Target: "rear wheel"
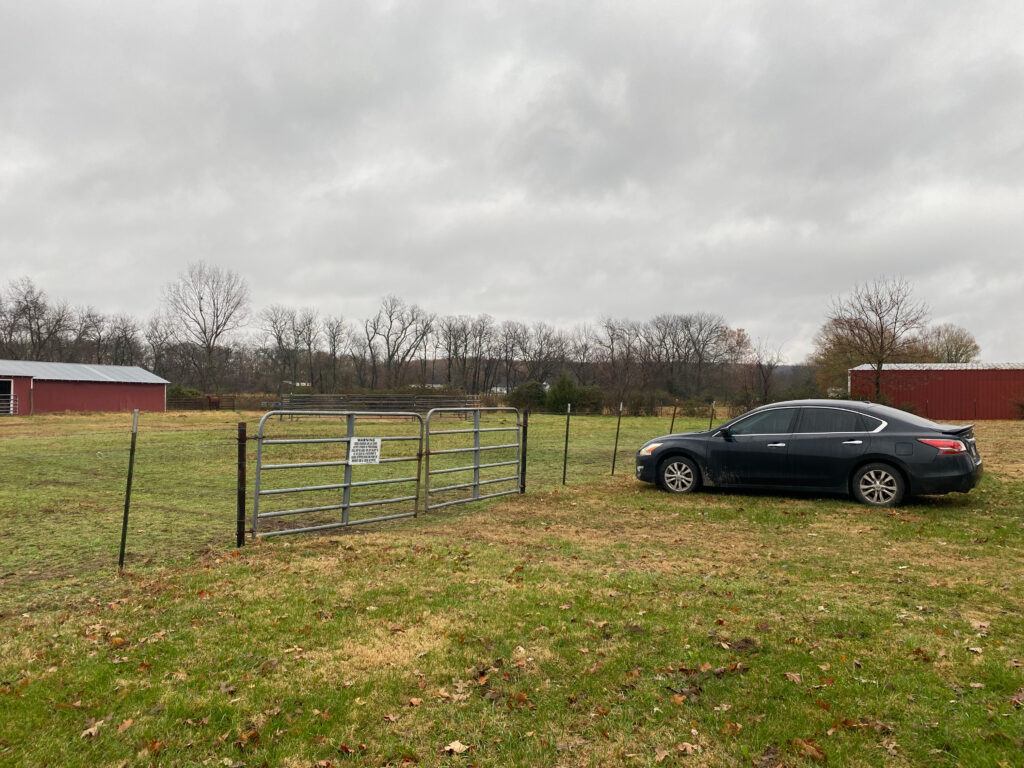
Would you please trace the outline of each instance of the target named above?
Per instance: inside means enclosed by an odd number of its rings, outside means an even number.
[[[665,490],[674,493],[688,493],[700,488],[700,474],[697,465],[690,459],[680,456],[666,458],[659,466],[658,478],[660,486]]]
[[[906,484],[900,472],[890,465],[882,463],[873,463],[861,467],[854,475],[852,486],[853,495],[860,502],[867,505],[879,507],[893,507],[901,504],[906,492]]]

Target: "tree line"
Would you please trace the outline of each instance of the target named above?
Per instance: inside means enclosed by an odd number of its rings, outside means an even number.
[[[143,366],[179,385],[207,392],[327,392],[396,390],[412,386],[498,394],[552,385],[577,387],[595,407],[623,402],[636,413],[673,401],[704,402],[711,399],[749,405],[789,396],[833,394],[845,386],[846,369],[867,361],[876,365],[899,361],[965,361],[977,358],[978,346],[966,330],[950,325],[929,326],[927,308],[901,279],[882,279],[832,301],[808,365],[786,365],[782,351],[765,340],[755,340],[718,313],[702,312],[660,314],[646,320],[607,318],[562,329],[543,322],[498,321],[488,315],[440,315],[390,295],[369,318],[351,319],[314,308],[273,304],[253,313],[247,282],[235,272],[199,262],[192,264],[164,289],[159,309],[145,320],[55,301],[26,277],[0,288],[0,358]]]

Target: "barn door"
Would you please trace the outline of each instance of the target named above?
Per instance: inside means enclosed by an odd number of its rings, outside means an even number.
[[[10,415],[16,412],[13,393],[13,381],[9,379],[0,379],[0,415]]]

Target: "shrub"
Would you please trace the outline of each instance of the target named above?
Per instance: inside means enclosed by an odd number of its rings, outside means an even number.
[[[603,410],[604,398],[601,389],[595,386],[580,386],[564,373],[550,388],[547,393],[546,406],[549,411],[557,413],[564,413],[568,404],[572,404],[573,412],[580,413],[599,413]]]
[[[202,397],[202,392],[198,389],[182,386],[177,384],[173,384],[167,387],[167,399],[196,399]]]
[[[545,407],[547,394],[542,383],[535,381],[527,381],[513,389],[513,390],[508,396],[507,400],[510,406],[521,409],[539,410]]]

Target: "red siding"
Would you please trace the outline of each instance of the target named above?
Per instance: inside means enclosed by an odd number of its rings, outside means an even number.
[[[165,411],[165,384],[138,384],[36,380],[32,397],[33,413],[73,411],[88,412],[115,411],[129,411],[136,408],[143,411]],[[23,400],[21,414],[28,414],[28,397]]]
[[[893,406],[933,419],[963,420],[980,419],[1014,419],[1022,416],[1018,403],[1024,403],[1024,369],[970,369],[966,370],[883,370],[881,376],[881,399]],[[874,371],[855,370],[850,372],[851,397],[855,399],[875,400]]]

